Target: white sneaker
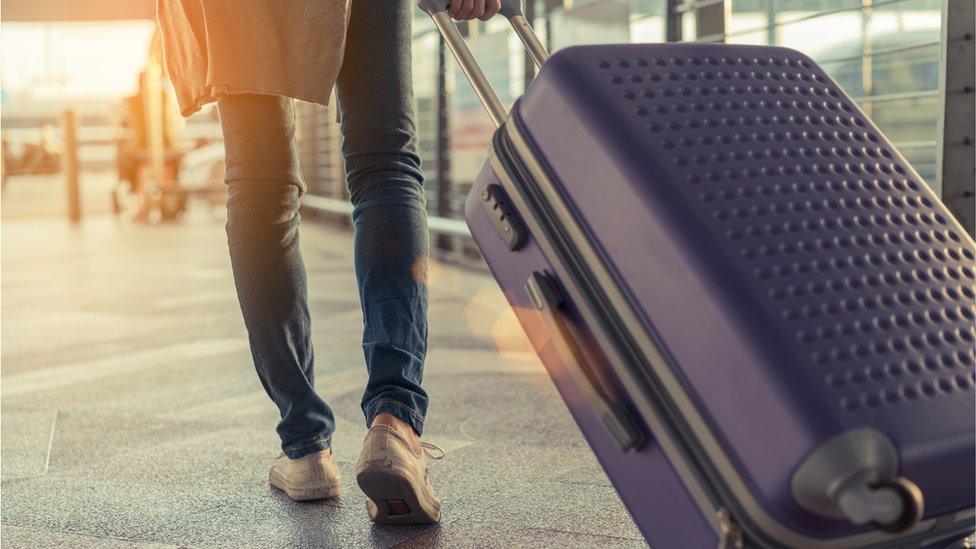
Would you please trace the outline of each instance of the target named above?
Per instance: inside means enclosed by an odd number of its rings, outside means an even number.
[[[269,473],[269,481],[271,485],[285,492],[293,501],[304,501],[331,498],[339,496],[341,484],[341,476],[332,459],[331,448],[293,460],[282,454],[274,462]]]

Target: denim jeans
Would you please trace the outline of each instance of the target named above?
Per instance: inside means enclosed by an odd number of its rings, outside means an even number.
[[[344,61],[337,84],[347,182],[353,207],[355,269],[364,321],[362,346],[369,379],[361,403],[368,425],[379,412],[394,414],[421,433],[429,399],[421,385],[427,342],[427,232],[423,180],[417,148],[410,69],[410,52],[412,3],[407,0],[353,2]],[[264,388],[281,412],[277,429],[285,454],[293,459],[328,448],[334,427],[333,411],[314,390],[314,369],[305,270],[299,247],[299,203],[306,188],[301,174],[295,142],[295,118],[293,100],[275,95],[225,94],[217,100],[225,142],[228,221],[226,227],[235,282],[256,369]]]

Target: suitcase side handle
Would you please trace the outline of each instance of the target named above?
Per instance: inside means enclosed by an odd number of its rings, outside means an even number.
[[[563,303],[563,299],[546,274],[537,271],[532,273],[526,282],[525,287],[543,321],[551,343],[566,366],[567,370],[589,406],[595,413],[618,446],[621,452],[640,448],[644,441],[644,437],[633,418],[620,399],[613,396],[615,392],[605,380],[594,369],[592,361],[587,359],[581,349],[558,316],[558,311]]]
[[[500,127],[507,116],[507,111],[498,98],[492,86],[474,57],[447,11],[451,0],[418,0],[418,6],[432,18],[433,22],[484,106],[495,126]],[[548,59],[549,54],[523,16],[519,0],[501,0],[501,13],[507,19],[538,67]]]

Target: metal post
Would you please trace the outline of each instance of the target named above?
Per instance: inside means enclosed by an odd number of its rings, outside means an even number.
[[[667,42],[678,42],[682,41],[683,29],[682,31],[683,14],[678,11],[678,7],[682,2],[682,0],[666,0],[665,33]]]
[[[557,9],[565,6],[565,0],[544,0],[544,11],[546,15],[546,37],[547,43],[546,45],[547,49],[552,49],[553,45],[554,28],[552,22],[552,12]]]
[[[942,70],[943,109],[939,127],[940,153],[937,158],[937,191],[941,185],[942,200],[969,234],[973,237],[976,224],[976,206],[974,202],[976,171],[976,111],[974,107],[974,90],[976,86],[976,38],[973,31],[976,26],[976,5],[970,0],[947,0],[943,15]]]
[[[726,9],[728,2],[723,1],[701,6],[695,10],[696,24],[696,38],[714,37],[718,39],[708,41],[725,42],[725,29]]]
[[[166,178],[166,166],[165,162],[166,148],[165,138],[166,128],[165,124],[163,68],[162,36],[158,28],[153,35],[148,56],[146,70],[145,103],[146,131],[148,135],[149,164],[151,181],[147,182],[149,188],[144,190],[153,199],[162,200],[161,194]]]
[[[449,109],[447,87],[447,70],[446,45],[442,36],[438,41],[437,72],[436,133],[436,213],[438,217],[448,218],[450,205],[449,196],[451,186],[450,173],[450,150]],[[436,243],[437,249],[450,250],[452,246],[452,238],[445,234],[439,234]]]
[[[78,143],[75,111],[68,109],[63,112],[62,121],[64,136],[64,149],[62,159],[62,169],[65,177],[67,196],[67,206],[69,222],[78,223],[81,219],[81,210],[79,180],[78,158],[77,153]]]
[[[861,40],[861,94],[865,97],[869,97],[875,94],[873,79],[873,64],[872,45],[870,35],[870,23],[872,15],[872,0],[861,0],[862,9],[861,14],[860,36]],[[874,103],[870,101],[860,103],[868,119],[872,117],[874,113]]]

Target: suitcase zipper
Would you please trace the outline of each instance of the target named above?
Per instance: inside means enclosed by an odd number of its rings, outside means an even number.
[[[572,269],[567,269],[579,274],[578,284],[584,288],[586,294],[597,300],[605,298],[585,262],[573,257],[573,251],[559,241],[567,241],[566,235],[562,234],[554,214],[547,208],[538,183],[522,166],[512,143],[503,128],[495,134],[494,149],[500,158],[509,178],[523,184],[515,189],[532,206],[530,211],[539,212],[536,220],[545,233],[544,237],[549,241],[560,257],[556,258],[548,257],[550,261],[560,261],[572,264]],[[700,461],[701,453],[692,449],[689,443],[694,443],[680,434],[679,416],[663,389],[655,386],[653,375],[648,367],[640,367],[642,377],[649,383],[651,392],[657,400],[660,415],[673,440],[686,460],[710,503],[712,513],[725,512],[732,522],[734,515],[725,507],[727,499],[721,495],[714,483],[715,478]],[[623,338],[628,331],[619,320],[610,319],[607,313],[612,307],[607,303],[593,308],[608,324],[619,329],[607,330]],[[628,362],[638,364],[642,362],[635,354],[636,343],[621,341],[620,347],[629,357]],[[741,527],[736,524],[740,539],[744,539]],[[508,123],[516,122],[516,132],[518,119],[514,116]],[[721,524],[716,524],[718,531],[721,537]],[[577,303],[577,307],[584,305]]]

